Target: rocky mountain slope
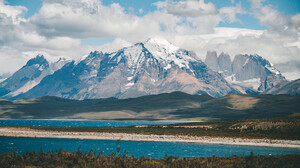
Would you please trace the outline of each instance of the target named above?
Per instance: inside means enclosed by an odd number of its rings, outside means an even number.
[[[244,93],[266,93],[275,86],[279,84],[287,82],[285,78],[270,62],[258,55],[236,55],[231,63],[230,56],[227,54],[221,53],[218,57],[215,51],[208,52],[206,57],[205,62],[211,69],[222,74],[225,79],[230,83],[235,86],[235,88]]]
[[[207,94],[216,97],[224,96],[229,93],[238,93],[220,74],[207,67],[205,63],[192,57],[190,52],[175,46],[163,39],[153,38],[145,41],[112,53],[92,52],[87,56],[78,61],[64,61],[60,64],[61,60],[51,65],[43,56],[38,56],[30,61],[23,67],[9,78],[0,84],[1,89],[3,89],[2,98],[9,99],[16,99],[37,97],[44,96],[56,96],[65,98],[80,99],[106,98],[110,97],[127,98],[153,94],[166,93],[176,91],[180,91],[191,94]],[[58,64],[60,66],[53,66]]]
[[[0,83],[5,80],[9,77],[12,76],[8,73],[3,73],[5,74],[0,74]]]
[[[300,95],[300,79],[295,80],[290,82],[285,82],[278,85],[277,85],[271,89],[266,93],[271,94],[286,94],[294,96],[299,95]]]
[[[25,65],[11,76],[5,80],[1,83],[0,84],[0,90],[2,90],[2,94],[1,92],[0,95],[3,98],[10,98],[19,95],[28,91],[40,83],[41,80],[45,77],[52,74],[56,71],[61,68],[68,62],[64,59],[60,59],[56,62],[52,63],[49,63],[42,55],[38,55],[34,58],[29,60],[26,65]]]

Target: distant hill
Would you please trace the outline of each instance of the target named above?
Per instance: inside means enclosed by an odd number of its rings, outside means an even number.
[[[263,118],[268,118],[285,117],[292,114],[300,112],[300,96],[278,95],[239,95],[233,94],[218,98],[214,98],[207,95],[191,95],[181,92],[174,92],[156,95],[144,96],[136,98],[124,99],[109,98],[105,99],[75,100],[48,96],[44,97],[25,99],[12,101],[0,100],[0,118],[21,119],[109,119],[138,119],[155,120],[159,119],[178,120],[204,120],[223,119],[227,120],[240,119]]]

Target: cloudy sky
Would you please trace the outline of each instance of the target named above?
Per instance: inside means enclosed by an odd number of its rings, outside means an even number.
[[[159,1],[153,0],[24,0],[0,0],[0,74],[14,72],[25,64],[27,60],[39,54],[44,54],[49,60],[54,61],[61,57],[65,57],[69,59],[78,59],[91,51],[98,50],[110,52],[137,42],[145,40],[150,37],[163,37],[175,45],[186,49],[195,51],[200,59],[204,59],[207,51],[212,50],[229,53],[232,57],[237,54],[252,54],[256,53],[271,61],[289,80],[300,78],[300,0],[294,0],[174,0]]]

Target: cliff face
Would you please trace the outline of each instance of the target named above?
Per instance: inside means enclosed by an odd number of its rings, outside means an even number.
[[[222,52],[218,57],[217,54],[215,51],[208,51],[206,56],[205,63],[208,67],[217,72],[224,74],[226,76],[231,75],[232,73],[231,60],[229,55]]]
[[[232,62],[230,60],[230,55],[222,53],[217,57],[215,52],[211,52],[207,54],[207,59],[205,61],[210,68],[210,65],[212,69],[222,74],[228,82],[232,84],[237,86],[239,90],[245,93],[264,93],[280,83],[287,81],[276,68],[268,61],[260,56],[256,55],[242,55],[240,54],[235,56]],[[211,53],[215,53],[212,58]]]
[[[231,60],[229,55],[222,52],[219,56],[218,59],[219,71],[225,75],[226,76],[231,75],[232,73]]]
[[[215,51],[208,51],[206,56],[205,63],[208,67],[217,72],[219,71],[219,66],[217,54]]]
[[[236,74],[235,75],[236,80],[241,81],[247,80],[255,78],[266,78],[270,72],[266,70],[265,66],[261,65],[262,64],[251,57],[253,56],[243,55],[236,55],[232,63],[232,74]]]

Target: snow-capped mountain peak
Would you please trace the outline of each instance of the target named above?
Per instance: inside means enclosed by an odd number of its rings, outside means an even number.
[[[165,52],[171,53],[175,53],[179,48],[176,46],[175,46],[165,39],[163,38],[156,37],[154,38],[150,38],[144,42],[145,47],[151,50],[152,49],[161,49],[165,50]]]
[[[179,49],[179,48],[170,43],[166,40],[162,38],[151,38],[147,40],[143,43],[146,49],[147,48],[152,54],[153,55],[158,58],[165,59],[170,54],[175,54]]]
[[[190,61],[196,61],[194,58],[189,55],[188,51],[178,48],[180,47],[175,46],[169,42],[165,39],[161,38],[150,38],[143,43],[144,46],[156,59],[161,60],[165,62],[166,67],[170,67],[170,63],[174,63],[180,67],[181,68],[189,68],[188,65]]]
[[[37,65],[46,65],[46,67],[49,63],[45,58],[43,55],[40,54],[35,57],[31,59],[27,62],[25,66],[31,66],[36,64]]]
[[[59,62],[66,61],[67,59],[63,57],[61,57],[57,60],[59,61],[55,61],[58,63]]]
[[[140,66],[146,59],[153,58],[160,62],[161,62],[165,69],[167,69],[171,68],[171,64],[177,65],[178,67],[183,68],[189,69],[189,62],[197,62],[195,61],[197,60],[190,56],[189,52],[185,50],[175,46],[166,40],[162,38],[149,38],[149,39],[141,43],[136,43],[136,44],[129,47],[126,47],[116,52],[110,54],[109,56],[112,61],[118,63],[124,58],[126,61],[129,67],[136,68],[140,67]]]

